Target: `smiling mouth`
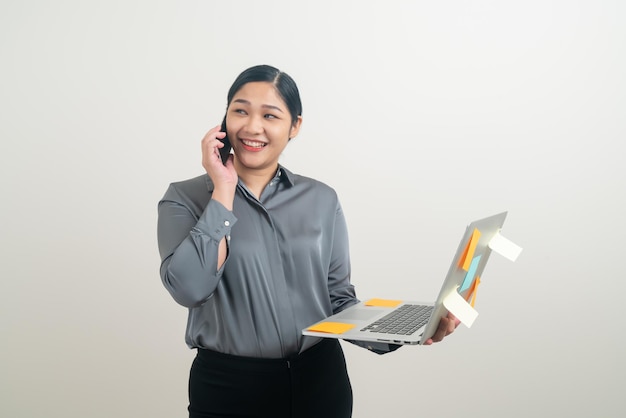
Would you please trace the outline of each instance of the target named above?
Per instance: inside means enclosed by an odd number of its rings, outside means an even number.
[[[244,144],[243,145],[249,148],[256,149],[261,149],[267,145],[268,144],[259,141],[247,140],[243,139],[240,141]]]

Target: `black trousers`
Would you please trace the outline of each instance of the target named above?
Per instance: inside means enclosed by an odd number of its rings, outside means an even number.
[[[347,372],[345,360],[339,341],[330,339],[325,339],[302,354],[288,359],[262,359],[233,356],[200,348],[191,368],[189,384],[189,418],[233,418],[237,417],[254,418],[349,418],[352,414],[352,389]]]

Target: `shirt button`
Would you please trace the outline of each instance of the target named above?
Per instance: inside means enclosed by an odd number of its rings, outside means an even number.
[[[227,219],[225,222],[224,220],[224,225],[228,227],[229,225],[230,227],[230,223]]]

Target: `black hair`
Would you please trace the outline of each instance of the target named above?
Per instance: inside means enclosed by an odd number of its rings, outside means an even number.
[[[274,67],[267,65],[257,65],[244,70],[236,79],[233,83],[228,92],[227,99],[227,107],[237,92],[246,84],[250,82],[269,82],[275,87],[279,95],[284,101],[290,113],[293,125],[302,114],[302,105],[298,89],[294,80],[287,74]]]

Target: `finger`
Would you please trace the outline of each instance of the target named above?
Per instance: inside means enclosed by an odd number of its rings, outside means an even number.
[[[433,342],[437,342],[441,341],[445,337],[447,330],[448,322],[447,318],[442,318],[439,323],[437,329],[431,338]]]
[[[223,142],[216,138],[206,138],[202,140],[201,146],[204,148],[209,149],[220,148],[224,146]]]
[[[220,126],[216,126],[207,132],[201,141],[202,157],[202,163],[205,169],[209,172],[212,165],[214,167],[222,163],[221,156],[219,150],[225,146],[223,142],[219,139],[224,137],[227,134],[219,131]]]
[[[448,335],[454,331],[458,326],[461,322],[452,312],[448,312],[447,317],[450,323],[448,327]]]
[[[217,125],[212,128],[205,134],[205,138],[209,137],[209,136],[218,132],[221,130],[221,125]]]
[[[224,132],[219,132],[219,126],[213,128],[206,133],[201,142],[201,145],[203,152],[209,155],[213,153],[218,153],[218,149],[224,147],[224,143],[219,139],[223,139],[227,134]]]
[[[455,328],[456,328],[455,321],[450,319],[449,318],[447,327],[447,331],[446,335],[449,335],[454,332]]]
[[[454,314],[450,313],[449,312],[449,316],[451,320],[454,324],[454,325],[455,330],[461,322],[461,320],[457,318]]]
[[[234,154],[230,153],[228,157],[225,164],[228,168],[229,167],[234,165]]]
[[[222,126],[218,125],[209,130],[205,135],[202,140],[202,144],[204,144],[216,139],[223,139],[226,135],[226,133],[220,131],[221,127]]]
[[[219,156],[219,149],[225,146],[224,144],[216,138],[204,138],[201,144],[203,158],[211,158],[215,155]]]

